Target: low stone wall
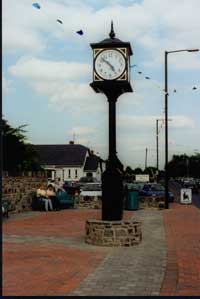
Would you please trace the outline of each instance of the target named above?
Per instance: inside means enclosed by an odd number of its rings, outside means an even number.
[[[31,208],[31,199],[32,201],[31,195],[33,191],[36,191],[40,183],[45,183],[47,182],[47,178],[43,176],[33,177],[27,176],[17,177],[13,177],[7,176],[2,178],[2,198],[10,201],[10,206],[9,208],[10,212],[17,213],[24,211],[30,210]]]
[[[145,197],[141,197],[139,200],[139,208],[145,209],[147,208],[151,208],[164,209],[165,205],[164,197],[158,196],[147,196]]]
[[[101,209],[101,197],[96,196],[96,197],[79,196],[75,199],[75,208],[82,209]]]
[[[142,239],[142,227],[141,222],[131,220],[113,221],[91,220],[86,221],[85,229],[86,233],[85,238],[85,242],[89,244],[101,246],[131,246],[136,245],[140,243]]]

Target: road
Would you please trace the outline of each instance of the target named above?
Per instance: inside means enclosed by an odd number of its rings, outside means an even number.
[[[175,202],[180,202],[180,193],[181,185],[179,183],[172,181],[170,181],[169,184],[169,190],[173,193],[175,198]],[[198,193],[193,193],[192,196],[192,204],[198,208],[200,208],[200,192]]]

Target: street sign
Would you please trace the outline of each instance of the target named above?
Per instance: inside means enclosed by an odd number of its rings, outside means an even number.
[[[147,174],[138,174],[136,175],[135,176],[135,181],[140,182],[149,182],[149,175]]]
[[[191,204],[192,202],[192,189],[186,188],[188,189],[181,189],[181,198],[180,202],[183,204]]]

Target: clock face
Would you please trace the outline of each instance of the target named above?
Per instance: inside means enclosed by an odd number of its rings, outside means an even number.
[[[117,78],[121,75],[122,75],[124,71],[126,66],[126,62],[125,58],[122,53],[117,50],[109,49],[108,50],[104,50],[96,57],[95,64],[95,70],[98,75],[102,78],[106,80],[113,80]]]

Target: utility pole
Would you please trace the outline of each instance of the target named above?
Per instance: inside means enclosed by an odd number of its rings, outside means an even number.
[[[190,158],[186,157],[186,164],[187,172],[186,170],[187,176],[188,178],[189,176],[189,159]]]
[[[159,135],[158,130],[158,123],[159,119],[156,119],[156,161],[157,173],[159,170],[159,152],[158,145],[159,147],[158,142],[158,133]]]
[[[147,167],[147,160],[148,148],[146,148],[145,155],[145,170]]]

